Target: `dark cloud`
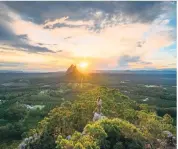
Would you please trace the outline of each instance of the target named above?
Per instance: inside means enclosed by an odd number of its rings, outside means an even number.
[[[60,17],[67,16],[65,15],[71,16],[71,19],[82,19],[80,18],[84,16],[78,12],[87,11],[85,10],[91,11],[89,10],[97,11],[99,10],[104,12],[105,13],[110,14],[114,14],[120,12],[124,13],[125,14],[133,16],[138,15],[141,19],[145,21],[149,21],[155,19],[155,17],[159,15],[161,10],[162,4],[162,2],[117,2],[115,1],[111,2],[107,1],[103,2],[63,2],[31,2],[27,1],[29,2],[3,2],[17,12],[19,12],[24,18],[33,20],[37,23],[42,23],[47,19],[57,19],[52,17],[54,16],[58,18]],[[48,11],[47,16],[43,14]],[[55,12],[60,12],[62,13],[58,13],[54,15]],[[50,16],[52,12],[53,16]],[[87,13],[86,16],[88,15]],[[46,17],[51,17],[49,18]]]
[[[36,43],[41,46],[43,45],[43,46],[47,45],[48,46],[53,46],[58,44],[50,44],[40,43]]]
[[[56,52],[63,52],[63,50],[59,50]]]
[[[141,48],[145,43],[145,41],[141,41],[137,42],[137,47]]]
[[[100,2],[102,1],[84,2],[73,2],[75,1],[66,2],[62,1],[58,2],[35,2],[29,1],[23,2],[21,1],[17,2],[9,1],[4,2],[0,2],[0,44],[8,44],[17,48],[21,50],[26,50],[30,52],[53,52],[44,46],[48,44],[40,43],[36,46],[29,44],[29,40],[27,35],[17,35],[12,31],[10,26],[8,26],[9,24],[14,18],[7,14],[11,11],[19,15],[24,20],[30,21],[37,24],[44,24],[46,20],[53,21],[60,18],[68,16],[70,21],[76,21],[80,20],[86,21],[90,21],[90,20],[94,21],[94,25],[90,26],[86,25],[77,25],[61,23],[57,23],[52,26],[47,26],[44,28],[49,29],[67,27],[73,28],[86,27],[86,29],[97,32],[99,32],[106,27],[111,27],[121,22],[125,22],[126,24],[128,17],[131,22],[151,22],[154,20],[167,10],[171,11],[172,6],[177,4],[170,4],[170,2],[134,2],[128,2],[110,1]],[[138,47],[142,47],[144,43],[138,42]],[[170,36],[176,37],[175,31]],[[101,14],[98,16],[98,12]]]
[[[26,51],[32,53],[30,52],[34,53],[43,52],[47,52],[56,53],[52,51],[45,47],[34,46],[32,45],[20,43],[10,43],[6,45],[9,47],[6,47],[0,46],[0,49],[9,50],[15,50]]]
[[[131,56],[125,55],[120,57],[118,62],[119,66],[128,66],[129,63],[146,64],[145,65],[153,64],[150,62],[146,62],[141,60],[139,56]]]
[[[9,47],[7,47],[1,46],[1,49],[8,50],[14,49],[19,50],[31,52],[54,52],[49,49],[45,47],[39,46],[37,46],[29,44],[29,40],[30,41],[27,35],[25,34],[20,35],[16,35],[16,33],[12,30],[10,22],[13,21],[14,18],[8,14],[8,8],[4,5],[1,2],[0,4],[0,18],[1,16],[0,23],[0,45],[4,45]],[[11,47],[13,48],[10,48]]]
[[[27,35],[16,35],[9,26],[0,21],[0,45],[6,45],[11,46],[16,49],[24,51],[33,52],[54,52],[45,47],[37,46],[32,45],[28,43],[29,40]],[[10,50],[10,48],[9,48],[2,47],[2,48],[7,50],[8,49]]]
[[[25,34],[21,34],[23,35],[17,35],[18,38],[24,40],[29,40],[27,35]]]
[[[36,53],[41,52],[47,52],[56,53],[52,51],[45,47],[35,46],[29,44],[23,43],[13,43],[15,44],[10,44],[14,47],[22,49],[20,50],[26,50],[24,51],[28,50],[26,51]]]
[[[103,28],[106,26],[111,26],[116,24],[120,22],[120,18],[124,16],[123,20],[122,21],[129,18],[132,22],[151,22],[157,18],[161,14],[166,12],[165,8],[167,8],[167,10],[171,11],[171,9],[167,7],[169,6],[172,8],[172,5],[176,5],[177,4],[172,4],[170,5],[170,2],[160,2],[156,1],[144,2],[146,1],[140,2],[142,1],[136,2],[137,1],[131,2],[109,1],[101,2],[97,1],[93,2],[72,2],[74,1],[66,2],[61,1],[59,2],[23,2],[12,2],[6,1],[8,2],[2,2],[4,3],[9,7],[19,14],[20,14],[23,19],[26,20],[31,21],[38,24],[43,24],[47,20],[54,20],[68,15],[70,20],[94,20],[95,22],[93,28],[89,29],[98,30]],[[99,18],[95,16],[98,11],[102,12],[102,14]],[[61,27],[66,26],[66,24],[59,24],[54,27]],[[114,16],[117,16],[115,21],[112,20]],[[103,24],[103,20],[105,20],[105,25],[100,25]],[[70,26],[73,27],[79,27],[77,26]]]
[[[129,64],[127,63],[137,62],[141,59],[140,58],[139,56],[133,56],[133,57],[126,55],[122,56],[121,56],[119,60],[119,65],[122,66],[126,66]]]
[[[0,22],[0,41],[8,41],[16,39],[17,36],[14,34],[10,27],[6,26],[4,23]]]
[[[50,25],[43,27],[46,29],[51,29],[64,27],[75,28],[86,27],[86,28],[89,26],[85,25],[75,25],[63,23],[57,23],[51,26],[52,25]]]

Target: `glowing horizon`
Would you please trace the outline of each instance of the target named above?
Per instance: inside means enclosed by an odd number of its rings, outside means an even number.
[[[91,70],[102,69],[110,70],[111,69],[118,70],[135,69],[153,69],[176,68],[176,61],[177,57],[176,52],[177,47],[176,38],[176,2],[92,2],[74,2],[69,2],[0,2],[0,7],[2,10],[0,14],[2,18],[0,21],[0,70],[44,71],[52,71],[65,70],[72,64],[78,64],[84,61],[91,65],[86,68]]]

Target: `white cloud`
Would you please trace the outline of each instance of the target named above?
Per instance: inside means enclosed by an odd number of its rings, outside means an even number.
[[[171,45],[175,40],[171,38],[170,33],[174,29],[168,26],[169,20],[161,16],[161,17],[156,20],[152,23],[131,23],[128,18],[125,23],[121,17],[120,23],[111,27],[106,27],[99,33],[94,32],[89,30],[84,27],[77,27],[75,28],[65,27],[50,29],[43,28],[47,26],[52,26],[59,23],[64,23],[68,25],[84,25],[92,26],[94,22],[92,21],[84,21],[80,20],[76,21],[70,21],[68,15],[53,21],[48,20],[42,25],[38,25],[32,22],[23,20],[20,16],[12,11],[9,11],[9,15],[14,18],[9,25],[14,32],[18,35],[26,34],[29,39],[29,43],[35,45],[38,43],[42,43],[46,47],[54,51],[63,50],[65,54],[31,54],[24,52],[16,52],[12,51],[4,53],[2,57],[0,57],[0,62],[5,60],[13,62],[25,62],[30,64],[30,68],[33,67],[31,64],[38,64],[34,67],[39,66],[48,69],[51,67],[45,67],[41,64],[45,64],[48,66],[52,66],[56,69],[62,66],[66,66],[77,58],[86,57],[92,61],[94,59],[100,59],[96,61],[96,65],[103,65],[99,63],[108,64],[108,68],[113,68],[117,67],[118,58],[124,55],[134,56],[138,56],[142,59],[149,61],[148,57],[150,57],[156,53],[160,48],[165,47]],[[166,66],[167,62],[165,61],[157,62],[153,60],[154,66],[161,65],[163,62]],[[99,18],[103,15],[101,11],[95,12],[95,17]],[[117,22],[118,16],[113,16],[111,23]],[[107,23],[107,19],[104,19],[101,26],[105,26]],[[141,47],[136,46],[141,41],[145,41]],[[133,63],[130,67],[137,67]],[[143,65],[139,64],[138,67],[144,67]],[[65,37],[71,37],[66,40]],[[48,45],[50,44],[58,44],[56,45]]]

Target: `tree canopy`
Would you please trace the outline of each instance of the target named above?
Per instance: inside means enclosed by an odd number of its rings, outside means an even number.
[[[162,132],[166,130],[171,132],[174,134],[176,133],[176,129],[172,124],[172,118],[167,114],[163,117],[158,116],[154,110],[143,104],[139,104],[122,94],[116,89],[112,89],[104,87],[96,87],[79,95],[77,100],[70,102],[65,102],[62,106],[55,108],[50,112],[46,118],[40,122],[35,130],[29,132],[29,136],[36,132],[40,135],[39,139],[32,143],[33,149],[54,149],[54,147],[61,149],[65,148],[78,149],[84,149],[82,148],[91,149],[105,148],[112,149],[120,148],[135,149],[140,149],[144,148],[144,143],[149,141],[152,145],[158,139],[163,139],[164,137]],[[102,112],[107,118],[92,123],[93,112],[96,106],[96,99],[99,95],[103,101]],[[65,138],[71,134],[71,139]]]

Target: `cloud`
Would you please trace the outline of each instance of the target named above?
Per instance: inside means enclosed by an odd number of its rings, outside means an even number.
[[[66,6],[66,3],[60,3],[61,5],[57,7],[67,6],[67,10],[61,9],[63,13],[60,13],[60,8],[56,13],[56,9],[54,13],[61,14],[67,14],[67,17],[60,16],[56,16],[56,20],[54,17],[50,18],[49,16],[48,21],[49,24],[54,23],[54,28],[58,27],[74,27],[72,28],[79,27],[85,27],[91,31],[99,32],[105,28],[114,26],[119,24],[138,23],[149,23],[153,21],[163,15],[166,17],[173,8],[174,10],[174,4],[167,2],[116,2],[75,2],[71,3]],[[80,22],[80,24],[73,24],[75,20],[75,22]],[[53,28],[52,26],[47,26],[44,28]],[[76,12],[74,13],[70,12],[70,10],[72,10]],[[166,18],[164,22],[169,22]],[[48,13],[52,13],[53,11],[52,10]],[[81,24],[82,20],[84,22]],[[51,9],[53,6],[52,4]],[[46,25],[46,20],[45,23]]]
[[[13,23],[14,19],[11,15],[5,14],[0,11],[0,15],[6,18],[7,15],[8,17],[8,19],[1,19],[0,22],[0,42],[1,46],[2,44],[4,45],[9,44],[7,45],[17,49],[22,50],[24,50],[30,52],[54,52],[45,47],[38,46],[32,45],[29,43],[29,39],[27,34],[21,34],[17,35],[13,29],[11,27],[11,23]],[[0,5],[0,6],[3,10],[2,6],[4,5]],[[7,9],[6,7],[5,11]],[[9,21],[6,21],[7,20]],[[5,50],[5,47],[4,48]]]
[[[54,46],[58,44],[52,44],[40,43],[36,43],[41,46],[44,45],[48,45],[49,46],[53,45]]]
[[[154,21],[157,18],[164,12],[168,13],[176,4],[168,2],[117,2],[115,1],[111,2],[107,1],[103,2],[74,2],[69,2],[3,2],[9,7],[21,15],[23,20],[32,21],[38,24],[45,24],[48,19],[48,25],[52,22],[56,24],[63,24],[63,26],[71,24],[72,27],[79,26],[71,22],[76,21],[81,21],[81,20],[85,22],[89,21],[93,21],[93,26],[89,29],[98,30],[110,26],[116,25],[123,22],[127,23],[128,22],[139,22],[146,23]],[[67,19],[71,23],[64,24]],[[46,26],[46,28],[51,28],[48,26]]]
[[[143,67],[157,67],[163,63],[167,65],[174,62],[169,57],[169,61],[165,61],[165,57],[159,57],[161,48],[167,47],[175,43],[176,39],[175,25],[170,25],[171,20],[175,10],[175,4],[168,2],[105,2],[0,2],[0,17],[2,18],[0,21],[0,50],[5,52],[0,60],[5,60],[13,62],[27,62],[30,68],[39,66],[45,69],[55,69],[67,67],[71,63],[79,62],[86,58],[88,61],[93,63],[92,67],[97,69],[100,68],[115,69],[125,66],[129,68]],[[31,58],[27,61],[24,57]],[[156,55],[154,59],[152,58]]]
[[[12,67],[21,66],[25,66],[26,64],[25,63],[13,62],[0,62],[0,67]]]
[[[139,56],[135,56],[131,57],[127,55],[123,55],[125,56],[120,57],[119,61],[119,65],[128,65],[128,63],[138,62],[140,59],[140,57]]]
[[[14,33],[13,33],[9,27],[4,24],[0,23],[0,41],[7,41],[16,39],[16,37]]]
[[[44,26],[45,29],[50,29],[59,28],[66,27],[71,28],[75,28],[86,27],[88,26],[82,25],[75,25],[62,23],[58,23],[50,26]]]
[[[25,40],[29,40],[27,35],[25,34],[21,34],[23,35],[17,35],[19,39]]]
[[[144,44],[146,42],[144,41],[138,41],[137,43],[137,47],[141,48]]]
[[[140,64],[149,65],[153,63],[151,62],[150,62],[141,61],[139,62]]]
[[[139,16],[140,20],[145,21],[151,21],[155,19],[161,12],[162,8],[165,4],[161,2],[69,2],[38,2],[4,2],[5,4],[19,13],[20,13],[25,17],[29,16],[31,18],[38,23],[42,23],[46,21],[48,18],[53,19],[60,18],[66,15],[71,17],[71,19],[78,20],[76,19],[81,19],[82,16],[87,16],[87,14],[86,13],[82,15],[79,13],[89,11],[96,10],[96,12],[100,11],[106,14],[112,15],[118,12],[121,12],[130,16],[130,15],[135,16]],[[44,17],[44,11],[46,11],[48,15]]]
[[[131,56],[125,55],[120,57],[118,62],[119,66],[126,67],[129,65],[149,65],[153,63],[149,62],[146,62],[141,60],[139,56]]]
[[[68,21],[69,17],[62,17],[62,18],[54,20],[55,21],[51,21],[49,20],[45,21],[44,28],[49,29],[51,29],[59,27],[68,27],[72,28],[83,27],[88,27],[93,25],[93,22],[91,21],[79,21],[81,20],[77,21],[73,21],[69,20]]]

